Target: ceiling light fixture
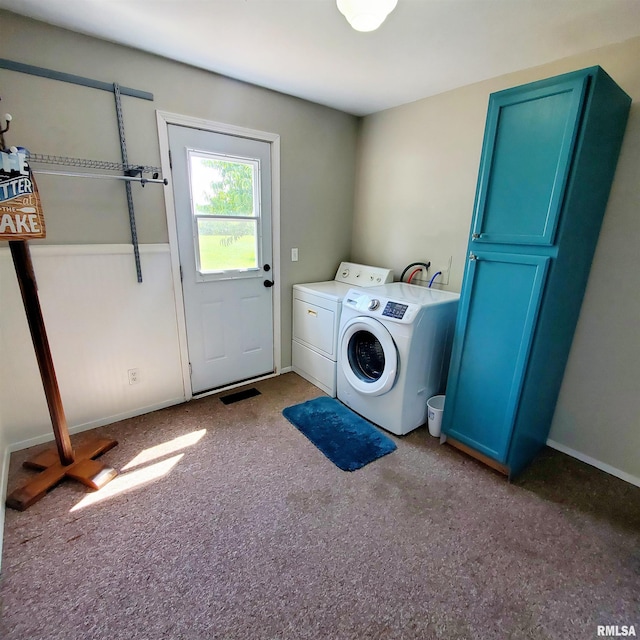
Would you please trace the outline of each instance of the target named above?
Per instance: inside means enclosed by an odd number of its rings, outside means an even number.
[[[337,6],[339,10],[346,18],[349,23],[356,31],[367,32],[377,29],[396,6],[398,0],[337,0]]]

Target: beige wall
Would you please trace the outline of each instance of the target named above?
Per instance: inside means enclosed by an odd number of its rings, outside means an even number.
[[[559,446],[640,479],[640,345],[635,324],[640,316],[640,274],[635,261],[640,203],[640,39],[470,86],[364,118],[357,143],[358,120],[343,113],[112,44],[85,37],[0,11],[1,26],[0,57],[150,91],[156,96],[153,103],[123,96],[123,107],[130,162],[160,165],[154,110],[158,109],[281,134],[281,191],[282,327],[283,366],[290,364],[291,284],[333,277],[337,262],[346,258],[395,268],[397,276],[408,262],[430,259],[437,269],[454,257],[448,289],[460,289],[489,92],[598,63],[635,99],[630,121],[584,304],[551,433]],[[11,112],[15,118],[7,141],[26,146],[33,152],[120,161],[113,97],[108,93],[0,69],[1,112]],[[49,233],[46,244],[105,244],[129,242],[126,204],[121,183],[45,177],[39,179]],[[168,239],[162,188],[133,186],[140,243],[165,243]],[[290,247],[300,248],[300,262],[290,263]],[[352,208],[355,175],[355,214]]]
[[[332,277],[339,262],[349,257],[358,118],[331,109],[123,47],[73,33],[1,11],[0,57],[126,86],[154,93],[154,102],[123,96],[122,101],[129,162],[160,166],[155,109],[276,133],[281,136],[281,218],[282,366],[291,365],[291,284]],[[0,69],[1,111],[14,117],[6,142],[27,147],[34,153],[121,161],[113,94],[102,91]],[[121,182],[41,176],[37,179],[46,216],[48,244],[114,244],[131,242],[124,188]],[[162,187],[133,185],[139,243],[165,243],[168,237]],[[300,259],[296,264],[290,261],[290,249],[298,246]]]
[[[640,314],[640,272],[636,258],[639,235],[640,178],[640,37],[627,42],[473,85],[366,117],[361,125],[352,252],[353,260],[379,263],[394,268],[397,274],[411,261],[430,259],[437,267],[454,257],[448,290],[460,291],[473,205],[488,97],[491,92],[593,65],[601,65],[634,100],[625,139],[580,318],[549,439],[559,446],[640,480],[640,344],[637,325]]]

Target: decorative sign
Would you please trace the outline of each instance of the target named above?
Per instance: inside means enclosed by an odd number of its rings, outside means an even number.
[[[40,199],[34,178],[23,151],[8,152],[0,151],[0,240],[26,240],[46,237],[45,223]]]

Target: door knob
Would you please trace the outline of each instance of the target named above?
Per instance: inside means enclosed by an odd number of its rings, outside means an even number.
[[[274,283],[273,281],[269,280],[265,280],[264,282],[263,280],[263,285],[268,288],[273,287]]]

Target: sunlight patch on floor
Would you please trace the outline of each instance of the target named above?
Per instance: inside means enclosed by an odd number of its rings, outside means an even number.
[[[70,510],[75,511],[100,502],[130,490],[152,482],[161,478],[171,472],[185,454],[181,453],[152,464],[150,462],[171,454],[197,443],[203,438],[207,431],[206,429],[201,429],[148,448],[144,449],[128,463],[122,467],[122,472],[98,491],[88,494]],[[136,467],[141,467],[136,470],[125,472]]]
[[[149,483],[165,476],[174,468],[184,455],[184,453],[182,453],[167,459],[127,473],[118,476],[98,491],[88,494],[77,504],[69,511],[76,511],[86,507],[100,502],[120,494],[131,489],[136,488]]]
[[[161,444],[145,449],[141,452],[133,459],[122,468],[123,471],[149,462],[153,460],[175,452],[186,447],[196,444],[206,433],[206,429],[202,429],[176,438]]]

